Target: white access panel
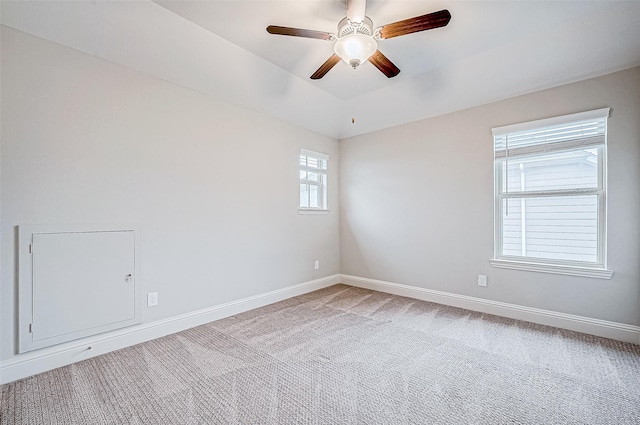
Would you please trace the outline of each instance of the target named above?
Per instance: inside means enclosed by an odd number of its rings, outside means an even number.
[[[37,229],[30,226],[20,226],[20,290],[19,294],[20,314],[20,353],[96,334],[141,322],[140,288],[136,281],[136,229],[127,229],[56,231]]]

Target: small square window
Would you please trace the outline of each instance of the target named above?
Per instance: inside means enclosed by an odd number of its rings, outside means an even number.
[[[300,153],[299,177],[300,181],[300,199],[299,206],[300,210],[319,211],[327,211],[327,183],[328,155],[303,149]]]

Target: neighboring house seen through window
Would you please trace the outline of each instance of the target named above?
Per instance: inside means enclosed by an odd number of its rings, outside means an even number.
[[[300,182],[300,201],[299,205],[300,211],[327,211],[327,173],[329,156],[324,154],[303,149],[301,149],[300,154],[299,174]]]
[[[495,168],[495,258],[491,264],[497,267],[519,268],[555,273],[584,275],[593,277],[610,278],[612,273],[606,270],[606,137],[609,108],[493,129]]]

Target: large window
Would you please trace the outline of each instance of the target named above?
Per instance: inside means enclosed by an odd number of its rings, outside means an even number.
[[[300,211],[327,211],[327,179],[328,155],[303,149],[300,152],[300,167],[299,171],[300,185],[300,201],[299,205]]]
[[[519,268],[547,272],[609,278],[612,274],[606,268],[606,127],[609,108],[493,129],[495,168],[495,258],[491,264],[498,267]]]

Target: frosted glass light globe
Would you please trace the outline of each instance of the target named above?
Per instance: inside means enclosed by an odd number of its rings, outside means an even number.
[[[335,53],[343,60],[354,68],[355,68],[372,56],[377,50],[377,42],[370,36],[359,34],[351,34],[343,37],[337,40],[334,46]]]

